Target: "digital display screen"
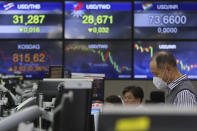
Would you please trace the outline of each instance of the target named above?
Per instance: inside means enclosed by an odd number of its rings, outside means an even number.
[[[134,17],[134,38],[151,39],[196,39],[197,37],[197,2],[135,2]]]
[[[84,39],[88,38],[92,39],[97,38],[106,39],[104,38],[115,39],[130,39],[131,37],[131,6],[132,8],[131,2],[72,2],[66,1],[65,4],[65,38],[68,39]]]
[[[16,74],[14,73],[19,72],[25,77],[23,78],[34,79],[43,79],[48,71],[48,66],[51,65],[62,65],[62,42],[58,41],[46,41],[48,42],[42,41],[34,41],[30,42],[24,41],[0,41],[0,73],[11,74]]]
[[[131,59],[132,61],[131,52],[132,54],[131,47],[131,42],[127,41],[67,41],[66,44],[64,51],[65,51],[65,68],[69,70],[73,73],[90,73],[105,74],[105,78],[108,79],[127,78],[131,78]]]
[[[176,59],[177,65],[179,69],[182,74],[186,74],[190,79],[197,79],[197,58],[196,60],[197,52],[197,41],[193,42],[189,41],[182,41],[178,42],[168,41],[149,41],[151,42],[136,41],[134,44],[134,78],[137,79],[152,79],[153,76],[150,70],[149,64],[154,53],[155,53],[162,50],[170,52],[174,55]]]
[[[26,39],[33,38],[48,38],[53,39],[58,38],[62,38],[62,8],[62,3],[54,2],[1,2],[0,0],[0,38],[22,38]]]
[[[98,114],[100,114],[102,111],[103,106],[103,102],[101,101],[93,101],[92,104],[91,115]]]

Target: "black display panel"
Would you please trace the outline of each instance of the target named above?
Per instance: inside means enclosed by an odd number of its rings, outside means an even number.
[[[62,30],[63,32],[62,25],[62,3],[58,2],[0,2],[0,38],[22,38],[26,39],[33,38],[48,38],[53,39],[58,38],[62,38]]]
[[[181,73],[186,74],[187,74],[188,78],[193,79],[197,79],[197,58],[196,60],[197,52],[197,41],[193,42],[189,41],[181,41],[177,42],[169,41],[150,41],[146,42],[140,41],[136,41],[134,44],[134,78],[137,79],[152,79],[153,76],[150,70],[149,63],[150,65],[150,61],[154,53],[163,50],[170,52],[174,55],[176,59],[177,65]]]
[[[11,74],[15,74],[13,73],[20,72],[25,77],[23,78],[34,79],[39,79],[44,78],[46,74],[48,71],[48,66],[51,65],[62,65],[62,42],[58,41],[33,41],[29,42],[25,41],[0,41],[0,73]]]
[[[157,105],[151,105],[152,109],[148,106],[145,107],[140,109],[140,112],[137,108],[135,111],[132,107],[124,109],[126,108],[122,107],[118,109],[120,110],[117,110],[117,106],[111,107],[111,110],[106,113],[106,109],[105,105],[103,111],[102,115],[99,115],[98,130],[99,131],[187,131],[185,130],[191,131],[195,131],[197,127],[196,122],[197,121],[196,110],[190,108],[184,109],[186,108],[180,108],[179,106],[179,110],[176,108],[172,108],[175,106],[170,106],[166,110],[166,104],[165,106]],[[175,120],[178,123],[185,123],[183,124],[174,124]]]
[[[65,68],[69,70],[74,73],[92,73],[105,74],[105,79],[131,78],[131,59],[132,61],[131,55],[132,51],[131,50],[131,42],[127,41],[67,41],[66,44],[64,51],[65,51]]]
[[[131,6],[132,8],[131,2],[102,2],[104,1],[96,2],[80,2],[66,1],[65,4],[65,38],[68,39],[88,39],[86,38],[92,39],[97,38],[106,39],[130,39],[131,37]]]
[[[135,2],[134,17],[134,38],[145,39],[196,39],[197,37],[197,2]]]

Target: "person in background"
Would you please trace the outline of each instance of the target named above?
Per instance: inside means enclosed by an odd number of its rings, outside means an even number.
[[[146,100],[146,104],[160,104],[160,105],[165,103],[165,92],[163,91],[152,91],[150,94],[150,100]]]
[[[105,100],[104,103],[107,104],[123,104],[122,99],[120,96],[114,95],[110,95],[112,96],[108,96]]]
[[[168,104],[180,105],[188,107],[197,104],[197,93],[191,82],[186,76],[184,73],[184,75],[180,73],[179,69],[177,67],[176,60],[172,54],[168,52],[164,51],[161,51],[156,54],[153,57],[150,63],[150,69],[154,76],[153,79],[153,83],[157,89],[166,89],[168,90],[168,94],[165,101]]]
[[[129,104],[140,105],[142,103],[144,95],[144,93],[141,87],[135,86],[127,86],[129,87],[125,87],[122,93],[123,95],[124,104]]]

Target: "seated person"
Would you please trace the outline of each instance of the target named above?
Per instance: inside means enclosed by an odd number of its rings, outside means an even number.
[[[112,96],[108,96],[105,100],[104,103],[107,104],[122,104],[122,100],[120,96],[114,95],[110,95]]]
[[[146,104],[164,104],[165,102],[165,92],[163,91],[152,91],[150,94],[150,100],[146,100]]]
[[[125,88],[124,89],[122,93],[123,95],[124,104],[129,104],[140,105],[142,102],[144,95],[144,93],[141,87],[135,86],[129,86]]]

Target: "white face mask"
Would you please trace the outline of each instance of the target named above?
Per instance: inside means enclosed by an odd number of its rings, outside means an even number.
[[[167,83],[163,81],[160,77],[153,77],[153,83],[156,87],[158,89],[163,89],[167,87]]]

